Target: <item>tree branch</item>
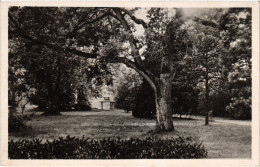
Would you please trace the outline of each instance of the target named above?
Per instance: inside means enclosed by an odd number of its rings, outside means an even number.
[[[203,25],[205,26],[209,26],[215,28],[219,27],[218,26],[217,24],[211,21],[203,19],[198,17],[194,17],[194,21],[199,22]]]
[[[110,14],[110,12],[107,12],[102,15],[90,21],[84,22],[81,24],[75,27],[72,31],[67,34],[67,36],[71,36],[72,35],[85,26],[85,25],[94,23],[100,20],[101,20],[107,16],[111,15]]]
[[[27,35],[26,31],[22,30],[19,25],[13,18],[11,14],[9,12],[8,16],[11,21],[15,24],[16,30],[12,30],[14,31],[9,30],[8,34],[13,34],[30,41],[32,44],[37,45],[47,46],[48,48],[70,53],[87,58],[97,58],[98,55],[96,54],[88,53],[80,51],[76,49],[70,48],[66,48],[56,45],[48,43],[43,42],[45,41],[34,39],[34,38]]]
[[[97,58],[98,54],[88,53],[80,51],[76,49],[70,48],[66,48],[56,45],[48,43],[46,43],[43,41],[35,39],[26,34],[25,32],[21,30],[16,30],[18,31],[9,31],[9,33],[14,34],[20,37],[30,41],[33,45],[40,45],[48,47],[48,48],[64,52],[68,52],[80,56],[87,58]]]
[[[128,67],[133,69],[145,79],[150,85],[155,92],[157,91],[156,86],[154,80],[156,78],[154,78],[147,73],[146,70],[139,69],[141,68],[137,63],[133,62],[126,58],[121,57],[117,57],[115,58],[111,58],[107,61],[110,63],[122,63],[126,65]]]
[[[123,8],[116,8],[124,12],[137,24],[141,24],[145,29],[148,28],[148,25],[141,19],[136,18],[132,13],[127,10]]]
[[[136,62],[137,63],[138,63],[141,67],[143,63],[141,58],[139,54],[137,49],[137,45],[133,35],[130,27],[125,19],[122,15],[121,11],[119,9],[115,8],[113,9],[116,15],[116,19],[119,20],[119,21],[125,29],[130,35],[130,39],[129,40],[131,48],[132,54],[133,57]]]

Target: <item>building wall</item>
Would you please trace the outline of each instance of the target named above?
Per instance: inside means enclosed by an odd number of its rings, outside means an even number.
[[[92,108],[102,109],[101,108],[101,106],[100,101],[104,100],[102,99],[104,98],[94,98],[89,100]]]
[[[110,102],[103,102],[103,109],[105,110],[109,110],[110,108]]]
[[[91,105],[92,109],[93,108],[101,109],[101,101],[105,100],[104,99],[104,97],[110,97],[110,101],[114,101],[114,96],[112,92],[109,92],[105,87],[102,91],[102,97],[94,98],[90,98],[89,101]],[[110,106],[109,107],[110,109]]]

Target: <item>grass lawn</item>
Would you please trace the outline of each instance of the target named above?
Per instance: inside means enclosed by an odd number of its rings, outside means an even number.
[[[25,133],[9,133],[9,140],[13,139],[16,140],[23,138],[29,139],[38,138],[51,140],[60,137],[66,137],[67,135],[81,137],[84,135],[86,138],[97,139],[110,137],[131,138],[159,137],[164,138],[168,138],[180,136],[191,136],[196,139],[202,141],[208,152],[209,158],[251,158],[251,126],[239,125],[226,122],[210,122],[209,126],[204,126],[204,120],[199,119],[191,120],[174,119],[175,131],[173,132],[154,133],[155,125],[155,120],[143,119],[135,118],[131,116],[131,113],[126,113],[121,110],[116,110],[114,111],[88,112],[63,112],[61,116],[42,116],[40,112],[36,112],[32,118],[33,119],[26,123],[33,128]],[[27,115],[33,112],[26,112]]]

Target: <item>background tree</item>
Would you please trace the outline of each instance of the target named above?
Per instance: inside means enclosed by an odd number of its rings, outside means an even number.
[[[25,70],[22,69],[20,64],[18,60],[13,59],[9,59],[9,64],[8,69],[9,73],[8,74],[8,86],[9,84],[8,91],[8,104],[10,108],[10,111],[16,111],[20,108],[23,115],[23,111],[24,112],[26,104],[30,103],[29,102],[29,97],[33,94],[33,90],[30,84],[29,82],[28,84],[28,77]]]
[[[116,68],[115,69],[113,75],[115,75],[115,77],[113,83],[114,87],[116,88],[115,93],[116,91],[115,100],[115,107],[121,109],[123,109],[127,111],[133,111],[135,106],[135,98],[137,93],[138,87],[140,87],[142,81],[139,75],[134,71],[124,66],[120,66]]]
[[[70,48],[74,45],[75,37],[70,38],[66,31],[68,30],[71,25],[74,18],[70,18],[77,9],[78,8],[69,8],[65,10],[64,8],[20,8],[14,7],[9,10],[9,22],[10,20],[9,30],[10,34],[9,39],[10,43],[14,43],[9,50],[14,50],[12,46],[17,45],[16,51],[20,53],[13,52],[9,51],[9,60],[13,59],[20,62],[20,70],[26,71],[27,81],[34,90],[34,94],[30,97],[30,101],[35,104],[37,104],[40,109],[44,109],[46,115],[55,115],[60,113],[58,111],[72,109],[76,101],[75,96],[76,90],[82,94],[87,88],[87,86],[83,84],[103,69],[98,67],[100,64],[90,63],[89,61],[83,58],[76,56],[78,54],[82,56],[90,54]],[[88,50],[87,45],[80,50]],[[76,75],[79,71],[81,75]],[[84,96],[81,94],[80,98]],[[88,80],[86,77],[87,74]]]
[[[252,35],[252,16],[252,12],[250,8],[239,8],[241,9],[232,8],[227,11],[222,17],[220,23],[221,37],[224,44],[225,58],[222,62],[223,68],[223,76],[225,76],[229,90],[230,98],[229,104],[227,105],[226,109],[230,117],[238,119],[251,119],[251,104],[252,90],[251,83],[252,85],[251,70],[252,66],[251,62],[252,58],[252,43],[251,39]]]
[[[219,57],[219,76],[220,78],[215,82],[219,83],[213,87],[214,91],[215,89],[213,101],[213,111],[214,115],[219,116],[226,116],[234,118],[237,117],[243,118],[237,115],[244,115],[246,119],[250,118],[251,110],[251,49],[251,9],[247,8],[232,8],[228,9],[211,9],[212,12],[207,12],[202,19],[198,18],[194,19],[200,22],[199,23],[210,29],[212,33],[219,37],[219,42],[223,44],[221,47],[221,53]],[[231,104],[235,102],[235,105]],[[241,107],[234,107],[239,106]]]
[[[215,36],[201,34],[197,36],[196,37],[195,41],[193,41],[193,45],[194,49],[193,50],[193,54],[191,58],[191,61],[194,66],[194,69],[200,77],[200,81],[203,83],[202,87],[204,87],[205,102],[204,106],[205,110],[205,124],[208,125],[209,121],[210,102],[209,98],[210,94],[210,89],[211,85],[215,84],[216,80],[219,75],[218,66],[219,45],[218,40]]]
[[[182,115],[185,115],[190,117],[192,115],[197,115],[198,113],[197,108],[198,110],[199,96],[199,89],[197,89],[194,87],[183,85],[177,85],[173,87],[173,107],[174,111],[173,114],[179,114],[180,118],[182,118]]]

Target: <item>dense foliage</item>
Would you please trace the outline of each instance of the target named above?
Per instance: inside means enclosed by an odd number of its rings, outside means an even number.
[[[147,82],[143,82],[137,89],[135,95],[133,105],[134,103],[134,107],[132,111],[132,115],[135,117],[140,118],[155,118],[156,114],[155,102],[154,98],[154,94],[151,88],[148,84]]]
[[[201,114],[206,115],[206,123],[208,119],[209,112],[216,116],[227,117],[237,119],[251,119],[251,10],[246,8],[236,9],[238,8],[232,8],[228,9],[214,9],[202,10],[196,13],[194,17],[186,17],[174,25],[183,24],[179,30],[175,27],[178,32],[175,40],[178,45],[178,51],[174,58],[174,66],[176,74],[173,80],[173,90],[172,94],[173,108],[173,113],[182,115],[190,113],[195,114]],[[169,11],[158,8],[151,8],[148,12],[149,23],[148,21],[149,30],[146,37],[148,49],[144,52],[146,67],[152,71],[155,75],[159,75],[160,61],[159,57],[165,55],[167,49],[161,49],[166,46],[164,42],[167,33],[165,27],[168,23]],[[124,94],[128,97],[129,92]],[[152,96],[152,92],[150,89],[150,95]],[[153,104],[152,99],[149,104]]]
[[[147,82],[144,82],[140,85],[128,88],[126,84],[120,86],[118,93],[115,99],[117,109],[118,108],[123,109],[128,111],[132,111],[132,115],[135,117],[140,118],[155,118],[156,114],[155,102],[154,98],[154,94]],[[181,85],[175,85],[173,91],[172,89],[173,114],[179,114],[181,118],[182,115],[190,116],[198,113],[197,108],[198,110],[198,96],[199,92],[198,90],[191,87],[189,87]]]
[[[63,8],[44,8],[22,7],[14,7],[9,9],[9,87],[9,105],[17,107],[19,102],[17,99],[23,99],[29,101],[33,104],[38,105],[39,109],[45,111],[45,115],[52,115],[59,114],[59,111],[70,110],[74,109],[81,110],[90,110],[91,106],[88,102],[88,95],[97,91],[92,88],[92,81],[96,79],[96,84],[101,84],[103,79],[96,77],[99,74],[104,76],[109,73],[104,70],[105,66],[99,67],[101,64],[84,58],[77,55],[77,53],[85,53],[80,50],[92,50],[89,47],[97,43],[97,38],[100,34],[96,24],[89,26],[87,31],[96,31],[86,38],[82,38],[82,36],[72,36],[66,33],[70,29],[76,17],[81,16],[71,15],[77,8],[70,8],[66,10]],[[79,48],[83,42],[85,47],[79,50],[71,49],[75,44],[76,39],[78,40],[77,45]],[[79,15],[88,11],[81,10]],[[103,36],[104,41],[107,37]],[[65,46],[69,48],[61,48]],[[56,45],[51,47],[49,45]]]
[[[138,87],[137,86],[133,87],[129,87],[129,85],[125,83],[123,84],[122,84],[118,87],[116,96],[115,97],[115,107],[121,109],[123,109],[127,111],[133,111],[135,107],[135,99]]]
[[[187,117],[188,116],[195,115],[199,114],[198,110],[199,96],[199,90],[194,87],[189,86],[185,85],[175,85],[172,92],[173,102],[173,114],[179,114],[180,118],[184,115]]]
[[[228,85],[230,90],[228,91],[230,95],[229,105],[225,106],[229,116],[236,119],[251,119],[252,115],[252,67],[252,30],[252,12],[250,8],[243,8],[241,9],[231,9],[221,18],[227,20],[228,20],[228,24],[222,24],[222,38],[224,38],[225,43],[225,50],[227,59],[222,63],[225,65],[226,71],[230,70],[227,76]]]
[[[154,118],[156,114],[155,104],[153,91],[151,89],[147,82],[144,81],[142,84],[136,86],[128,87],[128,84],[123,84],[119,86],[117,96],[116,94],[115,101],[115,107],[121,109],[123,109],[127,111],[132,111],[132,115],[135,117],[140,118]]]
[[[31,127],[26,124],[27,121],[31,119],[27,116],[20,115],[10,112],[8,115],[8,132],[23,132],[31,129]]]
[[[169,139],[164,140],[155,138],[136,139],[132,138],[128,140],[124,139],[115,139],[89,140],[84,138],[77,138],[68,136],[65,138],[60,138],[57,140],[43,142],[42,140],[37,139],[29,140],[9,141],[8,146],[8,155],[10,159],[165,159],[163,158],[172,159],[179,159],[202,158],[207,158],[207,152],[202,144],[195,141],[191,137],[183,138],[181,137]]]

